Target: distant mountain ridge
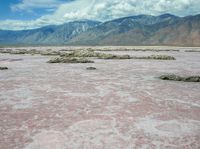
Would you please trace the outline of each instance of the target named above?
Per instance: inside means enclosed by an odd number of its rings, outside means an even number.
[[[176,16],[169,14],[164,14],[159,16],[143,15],[125,17],[105,22],[92,21],[88,20],[76,21],[57,26],[48,26],[41,28],[32,30],[16,31],[6,31],[0,30],[0,44],[15,45],[19,44],[30,45],[134,45],[162,45],[185,46],[200,46],[200,15],[181,17]]]
[[[19,44],[30,45],[38,45],[36,44],[43,45],[54,45],[65,44],[67,41],[83,32],[87,31],[90,28],[94,27],[99,24],[101,23],[97,21],[84,20],[80,20],[82,21],[77,21],[66,23],[62,25],[51,25],[36,29],[28,30],[14,31],[0,30],[0,44],[9,45],[15,45]]]

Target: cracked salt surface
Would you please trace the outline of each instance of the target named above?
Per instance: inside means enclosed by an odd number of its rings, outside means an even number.
[[[178,59],[176,61],[120,60],[97,60],[91,65],[99,69],[91,72],[84,69],[89,65],[87,64],[57,64],[53,65],[45,62],[50,58],[44,56],[16,55],[1,55],[5,59],[23,59],[23,61],[0,61],[10,69],[0,73],[0,148],[5,149],[77,149],[82,148],[89,149],[93,148],[98,149],[130,149],[134,148],[141,149],[171,148],[169,149],[185,148],[200,149],[200,109],[199,105],[200,93],[200,83],[185,83],[165,81],[160,80],[156,77],[168,72],[187,75],[191,74],[196,75],[200,74],[200,55],[195,53],[175,52],[158,52],[161,54],[172,55]],[[155,52],[135,52],[131,51],[123,52],[114,52],[110,53],[137,55],[148,55],[155,54]],[[58,47],[52,47],[58,50]]]
[[[137,129],[143,130],[146,133],[152,135],[156,135],[170,137],[182,137],[185,135],[192,134],[196,132],[200,132],[200,123],[199,121],[189,120],[185,121],[181,120],[173,120],[163,121],[156,119],[152,118],[152,116],[146,116],[148,117],[141,118],[136,124]]]
[[[68,148],[79,149],[83,144],[85,149],[86,148],[92,148],[101,149],[103,148],[108,149],[113,148],[113,144],[115,149],[119,149],[123,147],[129,148],[131,146],[125,143],[128,140],[124,140],[124,138],[118,131],[115,127],[115,125],[116,125],[114,120],[106,120],[94,119],[92,120],[86,120],[78,122],[74,124],[68,128],[63,132],[55,131],[51,130],[47,131],[45,130],[33,137],[33,142],[26,146],[24,149],[60,149],[64,149]]]
[[[51,130],[52,131],[44,131],[41,133],[37,135],[33,138],[33,142],[26,146],[24,149],[66,149],[66,145],[65,144],[67,143],[65,139],[65,137],[62,132],[55,131]]]
[[[20,88],[17,88],[13,90],[9,90],[5,91],[5,90],[2,92],[0,92],[0,99],[2,99],[4,100],[0,100],[0,102],[5,103],[12,105],[13,105],[13,109],[22,109],[31,108],[34,100],[35,99],[32,92],[28,89],[22,85]],[[18,99],[17,101],[15,100]]]

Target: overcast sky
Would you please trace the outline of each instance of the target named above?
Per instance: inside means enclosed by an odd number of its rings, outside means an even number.
[[[41,27],[46,25],[55,24],[60,24],[71,21],[75,20],[86,19],[92,20],[105,21],[120,17],[137,15],[142,14],[154,15],[158,15],[166,13],[170,13],[175,15],[182,16],[200,14],[200,0],[0,0],[0,29],[9,29],[14,30],[29,29]]]

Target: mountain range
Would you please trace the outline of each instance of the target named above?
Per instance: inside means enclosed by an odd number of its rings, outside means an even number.
[[[104,22],[88,20],[82,20],[78,21],[70,22],[60,25],[51,25],[36,29],[28,30],[13,31],[9,30],[0,30],[0,45],[134,45],[161,45],[184,46],[200,46],[200,15],[181,17],[169,14],[164,14],[159,16],[146,15],[130,16]]]

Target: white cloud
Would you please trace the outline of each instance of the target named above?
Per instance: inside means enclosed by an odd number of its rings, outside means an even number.
[[[0,28],[7,29],[20,29],[35,28],[51,24],[61,24],[65,22],[81,19],[87,19],[104,21],[120,17],[143,14],[157,15],[165,13],[171,13],[177,15],[182,16],[200,13],[200,0],[139,0],[141,1],[135,0],[79,0],[74,1],[70,2],[59,5],[59,6],[53,13],[49,15],[45,15],[35,20],[29,21],[16,21],[12,20],[0,21]],[[32,3],[28,5],[24,5],[26,1],[33,2],[37,1],[40,6],[45,8],[45,5],[49,5],[50,2],[53,7],[58,2],[55,0],[23,0],[24,3],[21,3],[17,8],[23,9],[36,6]],[[41,1],[41,3],[38,2]]]
[[[39,8],[55,8],[59,7],[60,4],[62,4],[62,2],[58,0],[22,0],[21,2],[17,4],[11,5],[11,10],[13,11],[17,11],[24,10],[28,11],[32,9]]]

